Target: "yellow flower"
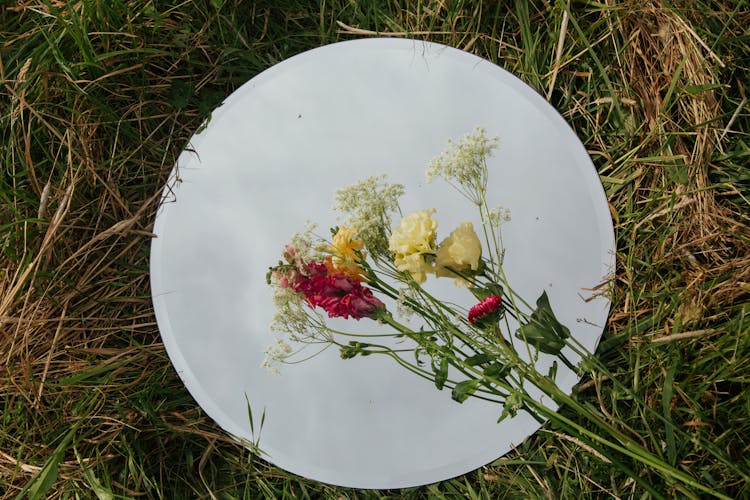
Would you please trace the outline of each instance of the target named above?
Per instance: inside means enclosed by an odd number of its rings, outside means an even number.
[[[327,250],[332,256],[331,260],[326,259],[326,264],[331,271],[342,273],[360,281],[364,281],[363,271],[358,263],[364,255],[363,242],[356,238],[356,230],[344,226],[340,226],[337,232],[333,237],[332,244]]]
[[[437,277],[454,277],[457,285],[462,284],[466,285],[468,283],[451,270],[463,273],[469,271],[477,271],[481,254],[481,243],[473,227],[473,223],[465,222],[460,225],[446,238],[439,245],[435,261]]]
[[[340,226],[336,234],[333,236],[332,245],[329,250],[337,259],[349,261],[358,261],[359,259],[356,252],[362,252],[363,246],[363,241],[356,239],[356,232],[354,229],[344,226]]]
[[[399,270],[409,272],[418,283],[424,282],[426,278],[426,273],[432,272],[432,264],[424,257],[434,255],[437,223],[431,216],[436,209],[418,211],[408,215],[402,219],[398,227],[394,229],[389,240],[389,250],[394,256],[394,263]]]

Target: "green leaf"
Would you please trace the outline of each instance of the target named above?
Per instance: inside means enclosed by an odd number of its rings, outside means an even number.
[[[340,347],[340,355],[341,359],[349,359],[353,358],[358,355],[366,356],[372,353],[366,350],[370,345],[370,344],[359,342],[354,341],[350,341],[348,345]]]
[[[665,436],[667,457],[671,465],[675,466],[677,457],[675,436],[671,414],[671,402],[673,397],[674,387],[674,378],[679,362],[679,358],[677,358],[667,371],[664,383],[662,397],[662,410],[665,420]]]
[[[470,287],[469,290],[479,301],[481,301],[493,295],[501,296],[502,298],[503,292],[503,288],[497,284],[492,283],[486,285],[483,287]]]
[[[433,361],[433,368],[435,375],[435,384],[438,390],[442,390],[447,379],[448,373],[448,358],[443,356],[440,360],[440,364],[436,367]]]
[[[453,400],[462,403],[475,392],[481,380],[473,379],[470,380],[466,380],[459,383],[453,388],[451,396]]]
[[[42,468],[18,495],[15,500],[23,498],[24,494],[28,494],[28,500],[36,500],[46,498],[49,491],[56,481],[58,476],[58,464],[62,459],[78,427],[76,424],[64,437],[53,453],[47,460]]]
[[[103,485],[101,481],[97,478],[92,469],[88,468],[75,447],[74,451],[80,467],[83,471],[88,485],[94,492],[98,500],[114,500],[114,495],[110,488]]]
[[[477,366],[488,363],[494,360],[496,357],[486,353],[482,353],[465,358],[465,363],[469,366]]]
[[[108,488],[103,485],[90,469],[84,469],[84,472],[87,479],[89,485],[97,496],[98,500],[114,500],[114,495],[112,491]]]
[[[48,460],[35,478],[28,491],[28,496],[29,500],[35,500],[45,498],[48,492],[57,479],[58,475],[58,463],[62,457],[62,453],[54,453]]]
[[[516,337],[526,342],[542,352],[555,355],[560,353],[561,349],[565,346],[565,341],[570,335],[569,329],[560,323],[555,316],[550,304],[545,290],[536,301],[537,308],[531,315],[528,322],[517,329],[515,333]]]
[[[489,365],[485,368],[483,373],[485,377],[496,380],[502,380],[509,373],[510,369],[509,367],[498,362],[496,362]]]
[[[513,391],[507,396],[503,405],[503,409],[502,413],[497,422],[499,423],[509,416],[514,418],[517,414],[518,410],[523,407],[523,399],[521,395],[518,391]]]
[[[19,500],[27,496],[29,500],[35,500],[47,497],[47,494],[57,479],[58,473],[58,464],[64,458],[64,454],[70,446],[78,429],[87,419],[83,418],[79,418],[61,440],[42,468],[21,490],[16,496],[16,500]],[[82,415],[88,415],[98,399],[95,393],[77,406],[77,412]]]

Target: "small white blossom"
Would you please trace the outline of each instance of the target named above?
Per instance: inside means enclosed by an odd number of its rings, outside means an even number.
[[[413,308],[406,301],[410,299],[415,300],[414,291],[411,287],[399,289],[399,294],[397,299],[396,308],[397,315],[402,319],[408,321],[414,316],[415,312]]]
[[[267,347],[265,351],[265,357],[261,365],[274,375],[279,375],[280,373],[278,366],[284,363],[288,357],[292,354],[292,348],[287,343],[276,337],[275,343]]]
[[[487,224],[494,227],[499,227],[502,223],[511,221],[510,210],[501,206],[497,206],[488,210],[487,215],[483,214],[483,223]]]
[[[486,137],[484,128],[475,127],[474,132],[468,134],[456,141],[450,138],[448,148],[438,156],[432,159],[428,167],[426,178],[428,183],[436,177],[440,177],[454,186],[471,201],[479,205],[484,194],[488,178],[486,159],[491,156],[498,143],[497,137],[493,138]]]
[[[304,262],[307,262],[320,260],[321,256],[323,255],[321,245],[317,243],[313,233],[318,226],[314,223],[307,221],[306,223],[305,232],[293,234],[289,246],[294,249],[296,258]]]
[[[273,293],[272,297],[276,310],[269,328],[271,331],[289,333],[291,340],[300,340],[308,336],[314,330],[306,307],[301,297],[293,289],[282,286],[272,281],[273,289]]]
[[[356,230],[358,236],[373,256],[382,256],[387,255],[388,247],[388,233],[391,223],[390,213],[399,209],[398,200],[404,193],[404,186],[400,184],[385,183],[385,175],[368,178],[353,185],[342,188],[336,191],[334,209],[339,212],[348,215],[344,224]]]

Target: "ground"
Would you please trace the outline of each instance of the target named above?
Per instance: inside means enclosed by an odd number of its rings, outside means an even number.
[[[194,2],[5,0],[0,11],[0,197],[0,409],[0,496],[37,498],[114,497],[179,498],[527,498],[749,496],[750,374],[749,116],[744,88],[748,84],[750,5],[743,0],[524,1],[506,2],[430,0],[227,1]],[[204,118],[229,93],[261,71],[299,52],[329,43],[369,36],[413,37],[455,46],[501,65],[528,83],[561,112],[587,147],[604,185],[615,225],[618,267],[607,290],[614,304],[597,356],[608,371],[589,371],[574,393],[578,402],[604,414],[625,435],[693,479],[679,480],[644,462],[618,454],[622,468],[614,467],[579,436],[549,424],[507,456],[466,476],[413,490],[370,492],[331,487],[297,477],[269,465],[230,440],[195,404],[175,373],[161,343],[149,295],[148,259],[152,225],[160,194],[175,159]],[[576,421],[576,412],[567,406],[561,413]],[[648,493],[634,476],[653,487]]]

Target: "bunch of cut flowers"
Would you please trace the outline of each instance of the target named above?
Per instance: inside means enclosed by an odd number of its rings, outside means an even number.
[[[309,358],[301,352],[312,346],[338,348],[342,359],[372,355],[385,355],[416,375],[432,381],[438,390],[449,389],[452,398],[461,404],[471,396],[498,403],[498,422],[525,410],[541,423],[548,421],[588,447],[599,459],[622,470],[658,499],[662,495],[629,464],[643,464],[667,478],[706,492],[711,491],[690,475],[676,468],[625,431],[609,414],[580,402],[555,384],[558,361],[580,375],[587,371],[600,371],[617,384],[616,378],[570,334],[569,329],[558,320],[545,291],[531,303],[515,292],[504,273],[501,227],[511,219],[507,209],[487,204],[488,165],[498,142],[479,127],[448,145],[447,149],[429,163],[426,175],[428,183],[439,178],[448,183],[476,209],[480,227],[464,221],[443,238],[438,240],[436,210],[428,208],[402,216],[398,200],[404,193],[404,186],[387,182],[384,176],[372,177],[337,191],[334,208],[346,218],[343,225],[331,228],[329,239],[316,235],[314,225],[295,235],[283,249],[282,258],[267,274],[276,310],[270,329],[281,334],[267,350],[263,365],[277,374],[279,365]],[[423,284],[432,279],[452,279],[469,293],[474,305],[465,308],[434,296]],[[331,317],[384,324],[372,335],[343,331],[328,324]],[[537,366],[540,352],[555,359],[544,373]],[[556,411],[565,404],[583,418],[573,420]],[[380,340],[385,336],[400,341],[398,350]],[[420,328],[410,327],[409,316],[418,316]],[[574,353],[579,362],[574,364],[564,352]],[[632,392],[620,383],[622,391]],[[395,304],[392,311],[385,303]]]

